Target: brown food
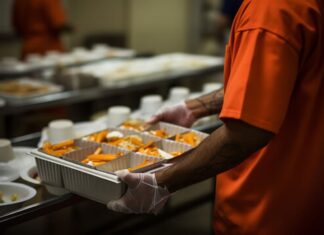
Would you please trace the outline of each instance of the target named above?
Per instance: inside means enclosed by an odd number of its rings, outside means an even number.
[[[1,84],[0,85],[0,92],[8,93],[14,95],[21,95],[19,96],[34,94],[46,92],[50,89],[46,86],[42,85],[38,85],[32,84],[22,83],[18,81],[8,81]]]

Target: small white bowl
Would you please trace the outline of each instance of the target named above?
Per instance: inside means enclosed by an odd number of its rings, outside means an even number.
[[[2,199],[4,202],[0,204],[0,215],[3,215],[11,211],[21,208],[23,205],[23,203],[33,198],[36,194],[36,190],[26,185],[18,183],[13,183],[9,182],[7,183],[0,183],[0,191],[2,194]],[[17,199],[16,201],[11,201],[11,195],[16,194],[18,198]]]
[[[34,165],[22,170],[20,174],[20,177],[24,180],[28,182],[36,185],[40,185],[41,183],[40,178],[39,178],[38,173],[37,166]],[[38,177],[34,177],[37,176],[38,176]]]
[[[13,181],[19,178],[19,171],[18,169],[13,167],[8,164],[4,163],[0,163],[0,182],[8,182]]]

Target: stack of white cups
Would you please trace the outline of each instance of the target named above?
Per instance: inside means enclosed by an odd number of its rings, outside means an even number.
[[[131,110],[129,107],[125,106],[113,106],[109,108],[107,114],[107,126],[110,127],[116,127],[121,124],[130,117]]]
[[[6,139],[0,139],[0,182],[6,182],[14,180],[18,178],[19,176],[19,170],[13,166],[12,166],[8,163],[14,159],[14,154],[12,146],[10,140]]]
[[[140,109],[139,114],[141,119],[147,120],[153,115],[157,113],[157,111],[161,108],[162,104],[162,97],[159,95],[148,95],[142,97],[140,103]]]
[[[57,143],[68,139],[72,139],[76,138],[76,133],[74,128],[74,124],[71,120],[63,119],[59,119],[57,120],[51,121],[48,126],[47,131],[48,140],[52,143]]]
[[[176,104],[183,101],[189,97],[190,91],[188,88],[184,87],[172,87],[169,93],[169,97],[166,103],[169,104]]]

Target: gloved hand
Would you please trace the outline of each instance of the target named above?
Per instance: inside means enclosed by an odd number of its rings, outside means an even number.
[[[137,214],[142,213],[152,213],[156,214],[162,209],[169,198],[171,196],[167,189],[168,188],[163,188],[157,185],[156,179],[154,174],[144,173],[131,173],[127,170],[116,171],[117,176],[128,185],[127,192],[119,199],[114,201],[110,201],[107,205],[108,208],[114,211],[126,213],[133,213]]]
[[[191,111],[186,105],[184,101],[180,103],[172,106],[168,106],[161,109],[147,121],[147,122],[151,124],[159,121],[163,121],[175,124],[186,127],[191,127],[193,124],[197,119],[196,118]]]

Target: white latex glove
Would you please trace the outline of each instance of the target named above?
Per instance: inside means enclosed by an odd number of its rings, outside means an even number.
[[[114,201],[110,201],[107,205],[108,209],[119,212],[128,213],[128,214],[133,213],[137,214],[144,213],[151,213],[156,214],[163,208],[165,204],[168,200],[171,195],[166,188],[163,188],[157,185],[155,175],[147,173],[131,173],[127,170],[116,171],[117,176],[128,185],[127,192],[119,199]]]
[[[172,106],[163,107],[154,115],[146,122],[150,123],[154,123],[160,121],[168,122],[171,123],[186,127],[191,127],[193,123],[197,120],[194,116],[190,109],[188,109],[184,101],[180,103]]]

